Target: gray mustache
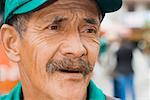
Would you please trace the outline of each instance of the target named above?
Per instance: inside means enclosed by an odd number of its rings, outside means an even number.
[[[85,76],[93,71],[93,67],[91,67],[90,63],[88,61],[81,58],[75,59],[67,58],[62,59],[64,60],[52,60],[48,61],[46,68],[46,72],[50,73],[54,73],[56,71],[65,71],[78,72],[82,74],[84,75],[82,76]]]

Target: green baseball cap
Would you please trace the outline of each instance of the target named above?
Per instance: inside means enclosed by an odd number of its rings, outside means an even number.
[[[22,14],[36,10],[38,10],[38,8],[39,8],[43,5],[49,2],[53,2],[58,0],[1,0],[0,3],[0,10],[1,14],[3,11],[3,23],[7,23],[14,15]],[[122,0],[96,0],[98,6],[101,10],[103,14],[116,11],[121,8],[122,4]]]

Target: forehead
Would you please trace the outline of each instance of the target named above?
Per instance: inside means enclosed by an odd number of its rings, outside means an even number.
[[[89,7],[95,8],[96,6],[96,1],[94,0],[57,0],[51,5],[54,6],[58,6],[59,4],[59,7],[71,7],[75,6],[80,8],[81,7],[87,7],[91,8]]]
[[[34,13],[36,14],[33,15],[40,15],[42,17],[46,15],[53,15],[54,13],[57,14],[67,15],[70,11],[71,14],[75,13],[79,13],[81,14],[82,12],[82,15],[79,16],[88,16],[99,17],[99,10],[97,8],[96,1],[94,0],[56,0],[56,1],[40,10]]]

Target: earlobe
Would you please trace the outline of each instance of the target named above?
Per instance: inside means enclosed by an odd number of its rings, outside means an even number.
[[[20,38],[18,33],[14,27],[6,24],[4,24],[1,28],[0,34],[3,45],[5,49],[7,55],[10,60],[15,62],[19,62],[20,60],[19,44],[20,40],[19,38]]]

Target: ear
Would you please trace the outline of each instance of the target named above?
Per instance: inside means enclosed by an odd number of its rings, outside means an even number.
[[[100,37],[102,37],[105,33],[106,32],[100,31],[99,34]]]
[[[19,34],[14,27],[6,24],[2,25],[0,32],[1,39],[7,55],[10,60],[15,62],[19,62],[20,60],[19,47],[20,39]]]
[[[101,27],[101,23],[99,27],[98,34],[99,38],[101,38],[105,33],[106,32],[102,31]]]

